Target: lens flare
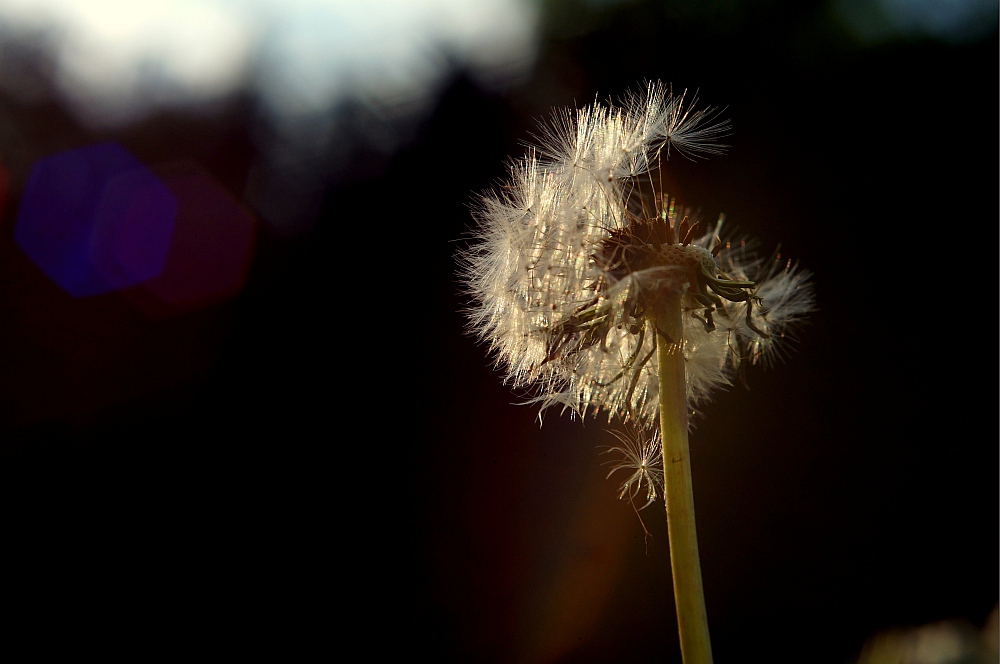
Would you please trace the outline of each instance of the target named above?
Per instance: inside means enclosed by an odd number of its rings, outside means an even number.
[[[162,317],[200,310],[239,293],[244,286],[253,254],[255,234],[255,220],[251,212],[212,176],[192,162],[184,161],[154,166],[153,170],[174,196],[178,205],[173,237],[163,270],[159,275],[129,290],[125,295],[141,310],[152,317]]]
[[[62,152],[38,161],[33,167],[26,184],[15,224],[15,241],[36,266],[72,297],[87,297],[129,287],[158,276],[164,268],[173,231],[178,202],[167,187],[135,157],[116,143],[105,143]]]

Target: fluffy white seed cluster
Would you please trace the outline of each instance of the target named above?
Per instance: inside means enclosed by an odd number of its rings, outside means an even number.
[[[472,213],[478,223],[471,244],[459,254],[464,285],[473,302],[468,312],[473,330],[487,344],[512,386],[530,389],[543,410],[554,405],[581,415],[599,411],[642,425],[654,423],[658,407],[656,331],[648,313],[650,299],[673,293],[681,298],[683,330],[671,340],[683,346],[689,404],[694,407],[718,387],[728,385],[741,362],[767,359],[792,324],[814,307],[809,275],[790,264],[756,258],[744,243],[724,243],[719,237],[720,222],[699,237],[684,212],[656,185],[657,173],[673,152],[689,156],[723,151],[715,140],[729,131],[728,121],[719,121],[714,109],[696,110],[661,84],[649,84],[643,94],[629,97],[619,104],[595,104],[579,110],[558,112],[542,130],[538,145],[510,167],[510,178],[503,186],[480,197]],[[715,287],[721,298],[697,284]]]

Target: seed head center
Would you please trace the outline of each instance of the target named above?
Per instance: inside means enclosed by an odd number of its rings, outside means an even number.
[[[690,243],[697,223],[690,224],[687,217],[679,222],[660,217],[646,219],[633,219],[625,228],[614,231],[604,240],[599,251],[594,257],[597,263],[616,279],[621,279],[632,273],[655,268],[667,267],[680,268],[694,278],[703,271],[714,276],[718,271],[713,254],[703,247]]]
[[[701,268],[710,273],[718,272],[714,257],[708,250],[700,246],[691,244],[685,245],[674,244],[662,246],[659,252],[659,264],[665,266],[674,266],[697,271]]]

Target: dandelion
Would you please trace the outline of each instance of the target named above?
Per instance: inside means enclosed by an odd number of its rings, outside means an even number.
[[[717,388],[728,385],[742,364],[768,361],[814,303],[809,275],[791,262],[757,257],[753,243],[722,240],[722,217],[708,228],[664,191],[661,174],[672,152],[692,158],[725,151],[716,141],[731,128],[713,107],[696,111],[695,103],[659,84],[649,84],[643,94],[626,97],[620,104],[595,104],[576,111],[556,112],[525,157],[511,165],[508,183],[479,197],[472,214],[478,222],[471,245],[459,254],[464,286],[473,303],[468,312],[472,328],[485,343],[513,386],[532,390],[542,413],[554,406],[582,417],[600,412],[646,430],[659,424],[672,565],[683,656],[686,663],[711,661],[694,523],[687,436],[690,414]],[[656,478],[640,474],[626,482],[623,497],[646,482]],[[622,449],[627,460],[637,450]]]

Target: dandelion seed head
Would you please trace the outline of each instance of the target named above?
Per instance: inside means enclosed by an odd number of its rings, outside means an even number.
[[[536,391],[531,402],[580,415],[596,411],[642,426],[655,421],[659,400],[655,353],[658,336],[681,349],[684,358],[689,406],[698,407],[716,389],[730,384],[741,364],[772,360],[780,341],[814,306],[809,274],[790,262],[759,259],[750,243],[733,246],[720,238],[722,219],[708,227],[663,191],[661,174],[672,151],[691,158],[724,151],[717,140],[728,133],[729,125],[714,108],[700,109],[658,82],[616,104],[593,104],[575,111],[556,111],[524,158],[512,164],[507,182],[477,198],[472,211],[477,223],[471,243],[459,253],[463,286],[472,303],[467,312],[472,330],[486,344],[511,385]],[[682,329],[666,329],[657,322],[655,310],[668,299],[681,307]]]

